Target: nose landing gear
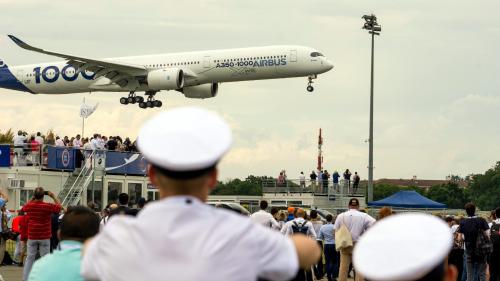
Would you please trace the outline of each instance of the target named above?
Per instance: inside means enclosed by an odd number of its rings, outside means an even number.
[[[308,92],[312,92],[314,91],[314,87],[311,85],[315,82],[312,82],[314,81],[312,80],[317,78],[317,75],[310,75],[312,76],[308,76],[308,84],[307,88],[306,88]]]

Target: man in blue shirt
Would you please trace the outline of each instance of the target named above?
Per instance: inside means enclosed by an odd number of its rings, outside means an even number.
[[[34,264],[29,277],[29,281],[50,281],[54,280],[63,281],[84,281],[80,274],[81,260],[81,250],[84,241],[96,235],[99,229],[100,221],[99,216],[90,209],[82,206],[70,207],[63,217],[60,226],[58,234],[60,240],[59,249],[50,254],[45,256],[39,260]]]
[[[332,222],[334,217],[330,214],[326,215],[327,224],[321,226],[319,231],[318,240],[322,240],[324,245],[324,253],[326,265],[326,269],[328,281],[332,281],[338,277],[339,266],[340,254],[336,251],[334,235],[334,226]]]
[[[335,171],[332,175],[333,183],[333,187],[336,192],[340,191],[339,190],[339,180],[340,176],[338,172],[339,171]]]

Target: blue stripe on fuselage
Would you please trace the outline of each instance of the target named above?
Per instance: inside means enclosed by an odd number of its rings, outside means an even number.
[[[17,79],[8,68],[7,65],[3,65],[0,69],[0,88],[5,88],[13,90],[23,91],[27,92],[34,93]]]

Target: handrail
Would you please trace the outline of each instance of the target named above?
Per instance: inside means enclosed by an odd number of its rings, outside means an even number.
[[[95,163],[91,163],[91,165],[92,169],[88,168],[86,163],[84,163],[82,168],[80,172],[70,188],[69,188],[64,196],[63,200],[61,200],[62,204],[65,205],[66,201],[67,201],[69,196],[72,195],[75,188],[76,185],[77,187],[77,183],[84,177],[86,177],[89,175],[86,175],[89,170],[91,170],[93,173],[93,164]],[[87,158],[93,159],[94,154],[95,156],[95,151],[92,151],[92,152]]]

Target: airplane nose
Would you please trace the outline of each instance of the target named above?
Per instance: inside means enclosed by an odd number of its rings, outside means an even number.
[[[328,71],[332,69],[334,67],[332,62],[330,60],[326,59],[324,63],[324,65],[326,69],[326,71]]]

